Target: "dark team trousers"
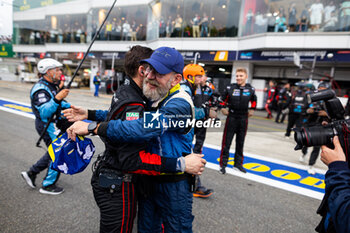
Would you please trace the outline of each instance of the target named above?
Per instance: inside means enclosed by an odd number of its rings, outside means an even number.
[[[48,153],[47,151],[29,170],[35,173],[39,173],[47,168],[48,168],[49,165],[51,161],[51,159]],[[45,127],[45,125],[40,121],[36,120],[35,122],[35,126],[37,131],[40,136]],[[52,141],[48,133],[46,132],[43,137],[43,141],[44,141],[46,146],[48,147],[51,143]]]
[[[206,133],[207,129],[204,127],[199,128],[195,127],[194,129],[194,133],[196,137],[196,142],[194,147],[193,152],[196,153],[200,154],[202,152],[202,148],[206,137]]]
[[[194,133],[196,137],[196,142],[193,151],[193,153],[196,153],[201,154],[202,152],[204,141],[205,141],[207,128],[203,127],[199,128],[195,127],[194,129]],[[206,187],[202,186],[200,176],[197,175],[196,178],[196,184],[197,190],[206,189],[204,188]]]
[[[46,152],[29,170],[34,173],[37,174],[46,169],[49,168],[51,161],[52,161],[50,156],[48,152]],[[39,120],[35,120],[35,126],[38,133],[40,136],[43,131],[45,127],[45,124]],[[49,180],[50,180],[48,184],[55,184],[58,180],[60,176],[60,172],[53,172],[56,174],[50,176]],[[45,132],[43,139],[47,148],[51,143],[52,141],[50,136],[49,136],[48,132]],[[46,175],[44,179],[46,179],[49,175],[49,170],[51,169],[48,169]]]
[[[309,165],[312,166],[316,163],[317,158],[318,158],[321,147],[319,146],[315,146],[314,145],[313,150],[311,153],[309,161]]]
[[[277,116],[276,114],[275,122],[278,122],[283,123],[285,118],[286,114],[282,113],[284,105],[278,105]],[[282,117],[280,120],[280,116],[282,115]]]
[[[288,117],[288,123],[285,136],[288,136],[289,137],[291,133],[292,128],[294,125],[299,128],[300,127],[302,126],[302,115],[300,114],[290,113]]]
[[[319,146],[314,146],[312,152],[311,152],[308,165],[311,166],[313,166],[315,164],[320,152],[321,147]],[[303,154],[305,155],[307,152],[307,147],[303,147]]]
[[[95,175],[93,175],[91,182],[94,197],[97,204],[100,210],[100,232],[103,233],[111,232],[132,233],[133,225],[136,214],[137,197],[134,183],[130,182],[122,182],[121,187],[116,188],[112,193],[109,189],[100,187],[98,183],[98,177]]]
[[[220,167],[226,167],[227,165],[229,156],[229,152],[234,135],[236,134],[236,147],[234,159],[234,166],[242,166],[244,157],[243,156],[243,150],[244,142],[247,130],[248,120],[248,115],[232,115],[230,114],[226,120],[223,137],[222,142],[222,147],[220,157]]]

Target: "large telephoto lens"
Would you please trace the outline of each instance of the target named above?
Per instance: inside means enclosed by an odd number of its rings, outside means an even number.
[[[308,102],[310,103],[318,101],[323,100],[325,101],[336,97],[336,95],[334,91],[332,90],[323,90],[321,91],[317,91],[312,93],[307,96]]]
[[[297,144],[297,145],[294,150],[302,149],[305,145],[306,147],[317,146],[326,145],[330,143],[331,143],[334,132],[332,126],[333,125],[327,125],[325,126],[320,126],[306,127],[294,129],[295,133],[294,138]]]

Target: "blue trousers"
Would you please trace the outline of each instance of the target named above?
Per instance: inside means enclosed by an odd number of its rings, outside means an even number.
[[[154,183],[155,193],[151,196],[147,198],[139,197],[138,224],[138,233],[161,232],[161,224],[163,224],[165,233],[192,233],[192,224],[194,217],[192,214],[193,195],[190,191],[188,180],[181,180],[183,181],[164,183],[156,182]]]
[[[99,85],[95,85],[95,91],[94,96],[99,96]]]

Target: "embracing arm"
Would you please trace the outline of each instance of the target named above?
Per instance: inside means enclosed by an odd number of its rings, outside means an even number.
[[[97,130],[97,134],[101,136],[107,137],[110,141],[121,141],[134,142],[147,141],[151,139],[161,135],[165,130],[178,130],[178,127],[172,127],[165,129],[163,125],[163,121],[167,119],[163,116],[184,116],[176,119],[177,120],[186,120],[191,117],[191,108],[189,104],[184,99],[176,98],[169,101],[166,105],[161,107],[157,113],[153,113],[149,115],[147,122],[142,118],[135,120],[130,121],[112,120],[108,122],[101,122]],[[158,112],[160,114],[153,122],[153,117],[155,117]],[[150,124],[153,123],[153,126]]]
[[[101,122],[105,120],[107,117],[108,111],[106,110],[88,110],[88,117],[87,119],[89,120]]]

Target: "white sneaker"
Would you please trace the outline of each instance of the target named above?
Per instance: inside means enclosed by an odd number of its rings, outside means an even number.
[[[299,159],[299,162],[304,163],[305,161],[305,155],[301,155]]]
[[[314,169],[313,170],[313,166],[309,166],[308,170],[306,171],[311,175],[315,175],[316,173]]]
[[[285,139],[290,139],[290,136],[285,136]]]

